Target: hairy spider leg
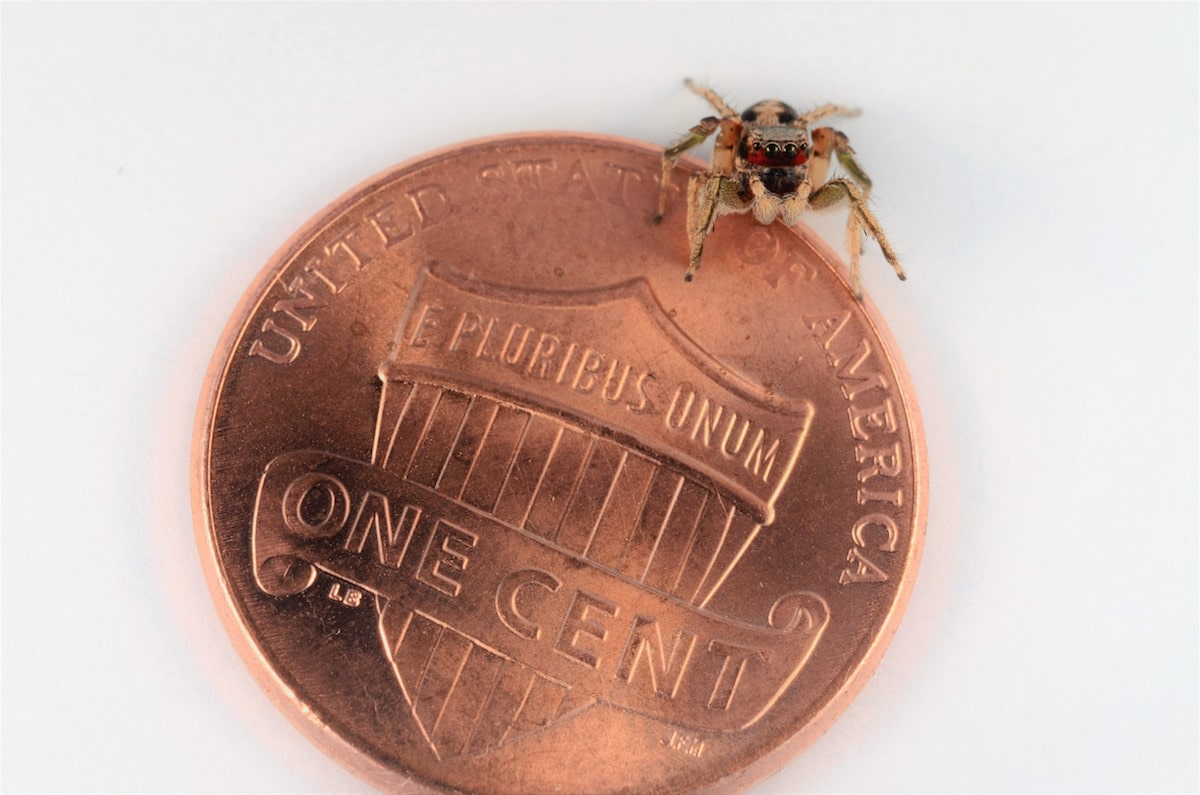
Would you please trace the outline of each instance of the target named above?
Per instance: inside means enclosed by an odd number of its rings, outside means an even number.
[[[827,182],[831,156],[836,155],[841,166],[861,189],[864,201],[869,198],[873,182],[855,158],[855,151],[844,133],[831,127],[820,127],[812,131],[812,156],[810,160],[809,177],[818,188]],[[852,211],[848,219],[846,232],[847,248],[850,253],[852,282],[855,286],[856,297],[861,298],[859,266],[864,226]],[[785,214],[785,222],[793,223]]]
[[[885,257],[900,280],[905,280],[906,276],[877,219],[866,204],[866,196],[857,184],[850,179],[838,178],[828,182],[813,192],[809,198],[809,208],[820,211],[832,208],[843,202],[848,202],[851,207],[847,223],[847,240],[851,263],[851,279],[856,298],[862,300],[861,284],[859,278],[862,235],[864,231],[875,239]]]
[[[819,107],[800,116],[799,119],[803,124],[808,125],[832,116],[855,117],[861,115],[861,110],[854,108],[849,108],[831,103]]]
[[[689,265],[683,280],[689,282],[693,280],[700,264],[706,238],[711,232],[718,216],[729,213],[745,212],[749,205],[739,197],[736,182],[728,177],[707,172],[698,172],[691,175],[688,185],[688,200],[687,227],[689,239]]]
[[[872,188],[872,182],[870,178],[858,163],[854,156],[853,150],[848,148],[844,151],[838,149],[837,156],[840,164],[863,191],[864,196],[869,198],[870,192]]]
[[[689,78],[684,81],[687,88],[698,94],[706,100],[719,112],[725,117],[737,117],[739,113],[731,107],[719,96],[712,89],[698,85]]]
[[[809,159],[808,178],[816,188],[822,186],[827,180],[831,156],[836,155],[841,165],[863,190],[865,195],[869,197],[873,182],[854,157],[856,151],[851,147],[848,137],[842,132],[831,127],[821,127],[812,131],[812,148]]]
[[[653,219],[654,223],[661,223],[664,217],[671,180],[671,173],[679,158],[687,151],[703,142],[719,129],[720,120],[715,117],[705,117],[685,135],[669,147],[663,153],[659,200],[657,209]]]

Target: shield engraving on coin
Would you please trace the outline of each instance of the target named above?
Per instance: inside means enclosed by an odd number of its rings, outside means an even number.
[[[232,320],[214,364],[198,424],[195,465],[197,530],[215,594],[234,639],[265,687],[318,744],[379,786],[392,791],[690,791],[746,787],[817,737],[863,684],[895,629],[916,570],[924,521],[926,478],[919,422],[905,376],[876,317],[854,300],[826,248],[812,238],[730,217],[711,237],[704,271],[691,286],[681,280],[687,254],[670,224],[653,226],[659,153],[648,147],[588,136],[529,136],[464,146],[388,172],[347,195],[298,233],[267,268]]]
[[[421,272],[397,337],[396,354],[381,368],[382,392],[371,462],[355,462],[318,451],[287,452],[267,465],[253,533],[259,586],[277,596],[311,584],[313,573],[297,577],[296,566],[312,565],[380,597],[380,637],[417,725],[440,758],[485,751],[568,717],[598,701],[692,730],[738,730],[756,721],[799,671],[827,623],[828,609],[817,593],[783,593],[759,627],[728,620],[704,608],[774,514],[773,503],[800,454],[812,406],[786,404],[733,377],[670,324],[642,279],[587,293],[519,293],[443,275],[441,269]],[[745,678],[760,683],[752,694],[737,687]]]

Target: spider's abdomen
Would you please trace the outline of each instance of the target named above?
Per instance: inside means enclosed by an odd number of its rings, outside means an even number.
[[[791,106],[778,100],[765,100],[757,103],[744,111],[740,117],[743,122],[755,123],[763,125],[789,125],[799,117],[796,110]]]

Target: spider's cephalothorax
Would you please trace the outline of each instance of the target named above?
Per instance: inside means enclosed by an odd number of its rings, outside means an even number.
[[[704,243],[720,214],[752,212],[757,220],[766,225],[779,218],[790,227],[808,210],[825,210],[848,202],[847,240],[851,261],[851,279],[856,296],[861,299],[859,268],[863,233],[872,235],[901,280],[905,275],[880,226],[866,203],[872,183],[858,164],[846,135],[828,126],[808,130],[810,123],[835,115],[854,116],[858,111],[830,104],[802,114],[785,103],[775,100],[761,101],[739,115],[711,90],[696,86],[689,80],[686,85],[708,100],[721,115],[707,117],[664,152],[660,197],[655,222],[661,221],[666,208],[671,172],[682,154],[716,133],[711,170],[694,173],[688,183],[687,226],[690,244],[689,265],[684,278],[691,282],[699,266]],[[849,176],[827,179],[831,157],[835,155]]]

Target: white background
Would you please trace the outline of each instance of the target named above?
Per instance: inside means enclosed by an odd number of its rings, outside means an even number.
[[[303,222],[352,185],[395,162],[471,137],[535,129],[587,130],[664,143],[710,111],[680,84],[685,75],[714,84],[737,106],[774,96],[802,106],[834,100],[866,109],[843,125],[876,183],[875,205],[909,268],[902,286],[873,249],[864,276],[908,363],[926,421],[933,493],[924,563],[906,619],[874,679],[827,735],[757,791],[1194,791],[1198,784],[1197,5],[1163,5],[111,5],[3,6],[3,788],[8,791],[368,792],[300,737],[257,688],[225,636],[206,590],[193,540],[188,483],[192,422],[204,372],[223,325],[261,265]],[[837,221],[820,227],[841,240]]]

